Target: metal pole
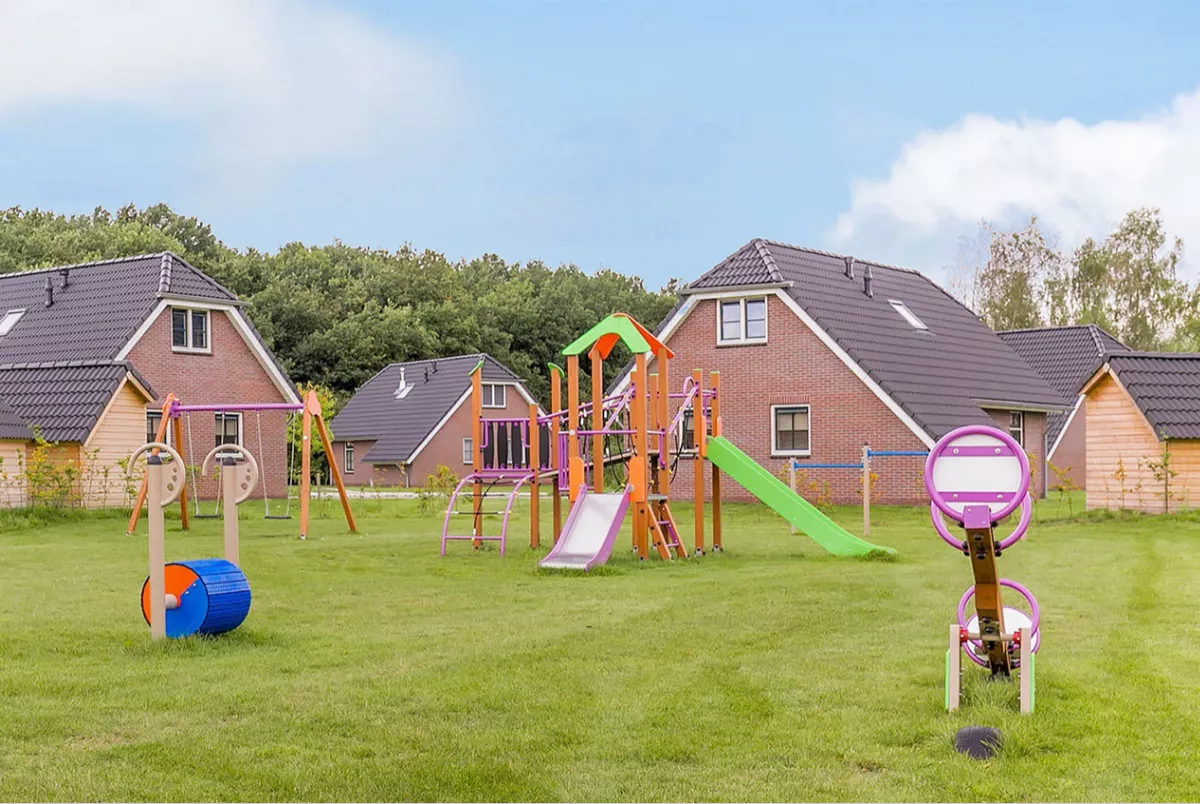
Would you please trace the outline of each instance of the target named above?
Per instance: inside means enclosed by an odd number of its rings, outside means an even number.
[[[863,537],[870,537],[871,475],[871,462],[869,445],[864,443],[862,449],[862,486],[863,508]]]
[[[797,494],[797,485],[796,464],[794,459],[789,459],[788,468],[789,487],[793,494]],[[797,529],[794,523],[791,527],[791,532],[794,536],[797,532]]]

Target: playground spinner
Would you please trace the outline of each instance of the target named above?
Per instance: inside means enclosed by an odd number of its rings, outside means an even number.
[[[1035,657],[1040,645],[1040,609],[1031,592],[1019,583],[999,576],[997,559],[1026,535],[1032,516],[1029,463],[1022,446],[1006,432],[986,425],[972,425],[956,429],[939,440],[927,458],[924,475],[934,528],[944,541],[970,559],[975,583],[960,598],[956,621],[949,627],[949,646],[946,654],[945,707],[954,712],[960,704],[961,658],[964,653],[971,662],[989,670],[993,680],[1019,676],[1021,713],[1032,713],[1035,705]],[[1020,517],[1012,534],[997,542],[994,527],[1020,508]],[[1001,596],[1004,588],[1022,597],[1030,612],[1004,605]],[[948,516],[962,527],[963,539],[951,534],[942,516]],[[972,601],[975,612],[968,620],[967,613]]]

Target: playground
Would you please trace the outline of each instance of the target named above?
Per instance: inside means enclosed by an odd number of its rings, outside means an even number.
[[[360,534],[349,535],[336,498],[315,503],[309,539],[297,540],[293,523],[265,521],[243,506],[241,559],[254,590],[254,608],[242,627],[218,638],[151,642],[134,594],[145,577],[146,536],[126,537],[123,518],[96,516],[49,526],[6,521],[0,556],[4,706],[0,708],[0,797],[67,800],[193,799],[902,800],[1120,800],[1189,798],[1200,785],[1195,753],[1200,692],[1190,680],[1200,652],[1188,611],[1200,588],[1200,519],[1101,516],[1055,522],[1056,502],[1042,502],[1027,541],[999,559],[1005,574],[1033,588],[1047,613],[1036,715],[1018,713],[1016,684],[987,684],[983,670],[964,674],[963,708],[947,715],[942,692],[946,626],[971,571],[931,530],[928,510],[875,507],[873,532],[899,553],[891,560],[833,558],[763,506],[726,504],[727,552],[698,561],[636,561],[627,524],[607,566],[586,577],[537,569],[541,556],[515,538],[503,559],[493,546],[438,556],[441,515],[419,515],[415,501],[356,501]],[[984,767],[951,750],[953,732],[972,723],[997,726],[1006,739],[1001,757]],[[202,520],[184,535],[168,518],[168,558],[218,554],[223,523]],[[832,518],[852,529],[861,511],[843,507]],[[681,530],[691,525],[691,506],[676,505]],[[524,504],[513,515],[521,534],[529,522]]]

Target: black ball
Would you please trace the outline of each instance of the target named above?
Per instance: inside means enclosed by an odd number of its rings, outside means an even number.
[[[997,728],[983,726],[970,726],[960,729],[954,736],[954,746],[957,751],[966,755],[973,759],[982,760],[991,759],[1000,751],[1002,744],[1002,734]]]

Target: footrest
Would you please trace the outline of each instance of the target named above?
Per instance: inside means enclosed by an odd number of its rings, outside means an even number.
[[[459,540],[476,541],[501,541],[503,537],[499,536],[485,536],[463,535],[446,535],[442,538],[447,541]]]

